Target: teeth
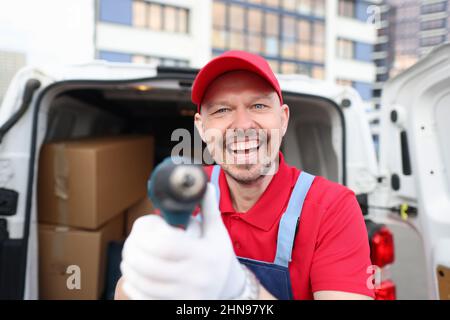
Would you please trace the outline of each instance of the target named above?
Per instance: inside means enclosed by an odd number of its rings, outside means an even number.
[[[256,141],[252,140],[254,141],[243,142],[239,142],[233,143],[229,146],[230,150],[235,151],[243,151],[248,150],[250,151],[254,149],[258,148],[259,144],[258,141]]]

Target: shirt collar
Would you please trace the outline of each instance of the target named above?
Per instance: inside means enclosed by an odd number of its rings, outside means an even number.
[[[224,171],[220,170],[219,183],[221,196],[220,199],[220,210],[223,215],[239,216],[244,221],[252,225],[265,231],[270,230],[273,225],[277,222],[290,196],[292,188],[295,183],[297,169],[286,164],[284,160],[284,156],[279,151],[279,167],[266,189],[255,204],[245,213],[237,212],[233,207],[231,198]]]

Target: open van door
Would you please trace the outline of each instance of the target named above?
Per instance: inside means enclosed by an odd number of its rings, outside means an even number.
[[[28,216],[25,213],[35,199],[26,195],[31,194],[33,186],[28,182],[35,169],[36,162],[30,158],[33,153],[31,139],[37,129],[32,126],[33,110],[38,94],[41,90],[52,82],[52,78],[35,69],[24,68],[13,79],[7,91],[0,109],[0,243],[0,299],[21,299],[26,297],[25,288],[25,274],[31,272],[36,274],[37,270],[35,266],[31,269],[26,266],[27,251],[35,254],[37,250],[27,250],[28,247],[37,246],[36,233],[29,230],[30,221],[36,218]],[[29,279],[38,279],[35,275]]]
[[[48,100],[51,100],[63,90],[63,84],[69,84],[73,87],[99,85],[106,83],[112,83],[119,85],[133,79],[142,79],[156,76],[156,68],[152,66],[133,66],[126,64],[117,64],[118,67],[112,67],[105,62],[97,61],[87,64],[68,66],[55,69],[47,68],[44,73],[38,69],[27,67],[18,72],[10,84],[0,108],[0,271],[0,299],[38,299],[38,253],[36,199],[36,181],[39,152],[47,131],[48,113]],[[70,126],[70,123],[61,123],[61,126]]]
[[[450,289],[450,124],[450,43],[437,48],[409,69],[387,82],[383,90],[380,144],[380,164],[381,182],[378,194],[373,199],[372,204],[382,205],[386,208],[392,208],[390,217],[396,217],[410,224],[419,234],[423,241],[424,252],[426,259],[428,294],[431,299],[449,299]]]

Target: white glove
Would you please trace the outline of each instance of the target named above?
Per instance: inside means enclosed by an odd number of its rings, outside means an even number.
[[[139,218],[134,224],[131,232],[123,247],[121,268],[123,279],[123,291],[131,299],[229,299],[239,296],[244,289],[246,275],[235,255],[228,233],[223,223],[216,199],[214,186],[208,183],[207,190],[201,206],[203,222],[201,235],[198,236],[198,222],[191,221],[188,231],[170,226],[160,216],[150,215]]]

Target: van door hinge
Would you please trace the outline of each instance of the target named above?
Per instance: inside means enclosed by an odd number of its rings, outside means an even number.
[[[18,192],[11,190],[3,188],[0,188],[0,216],[10,216],[15,215],[17,210],[18,196]]]
[[[7,220],[5,219],[0,219],[0,243],[5,240],[9,239],[9,235],[7,227]],[[0,252],[1,250],[1,245],[0,247]],[[0,255],[1,257],[1,253]]]

